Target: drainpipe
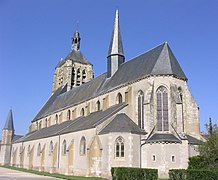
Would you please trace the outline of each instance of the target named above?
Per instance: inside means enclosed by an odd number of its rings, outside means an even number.
[[[58,170],[60,166],[60,136],[59,134],[59,138],[58,151]]]

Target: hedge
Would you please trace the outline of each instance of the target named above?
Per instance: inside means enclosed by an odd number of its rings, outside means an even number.
[[[150,169],[138,168],[120,167],[114,167],[110,169],[112,170],[111,171],[112,179],[115,180],[157,180],[158,178],[158,170],[156,169]]]
[[[182,169],[174,169],[169,171],[169,180],[218,180],[218,170],[199,169],[190,169],[186,170]]]

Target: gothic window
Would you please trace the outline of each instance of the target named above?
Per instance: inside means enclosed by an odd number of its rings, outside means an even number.
[[[51,140],[49,147],[49,154],[50,156],[53,152],[53,142]]]
[[[86,153],[86,140],[84,136],[81,138],[80,145],[80,155],[85,155]]]
[[[30,154],[31,149],[29,148],[31,148],[29,144],[27,151],[27,156],[31,155]]]
[[[67,149],[66,140],[64,140],[62,144],[62,155],[66,155]]]
[[[36,128],[38,131],[39,126],[38,128],[38,122],[36,122]]]
[[[48,127],[48,121],[46,117],[45,122],[45,127]]]
[[[167,131],[169,130],[168,115],[168,94],[167,89],[163,86],[161,86],[161,88],[160,86],[156,92],[157,106],[157,130],[160,131]]]
[[[68,110],[67,115],[67,120],[70,120],[71,116],[71,112],[72,111]]]
[[[122,103],[122,97],[121,93],[118,93],[116,99],[116,103],[118,104]]]
[[[99,111],[100,109],[100,103],[101,102],[97,101],[96,106],[96,111]]]
[[[83,116],[84,116],[85,112],[84,113],[84,108],[82,108],[80,112],[80,115]]]
[[[55,124],[58,124],[58,115],[56,113],[55,120]]]
[[[141,129],[144,129],[144,110],[143,106],[144,98],[144,93],[140,90],[138,93],[138,124]]]
[[[42,127],[42,122],[40,120],[39,125],[39,129],[43,128]]]
[[[120,157],[118,158],[123,157],[124,157],[124,139],[120,136],[116,139],[115,144],[115,157]]]
[[[41,144],[39,142],[37,150],[37,156],[40,156],[41,152]]]

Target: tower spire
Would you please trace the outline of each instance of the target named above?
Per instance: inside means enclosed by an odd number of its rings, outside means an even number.
[[[11,111],[9,111],[7,119],[5,125],[3,129],[6,130],[10,130],[14,131],[13,117],[12,113],[12,109],[9,110]]]
[[[119,13],[117,8],[116,10],[116,14],[115,18],[114,27],[110,44],[108,52],[108,57],[107,55],[108,63],[108,68],[107,77],[110,77],[116,72],[120,65],[121,64],[123,63],[125,59],[124,54],[122,42],[120,30],[119,19]]]

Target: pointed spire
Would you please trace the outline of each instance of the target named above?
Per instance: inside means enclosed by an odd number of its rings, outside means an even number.
[[[11,108],[10,111],[9,111],[7,119],[5,125],[3,129],[7,130],[11,130],[14,131],[13,119],[12,110]]]
[[[115,18],[114,27],[111,40],[109,49],[108,54],[108,56],[115,55],[119,55],[124,56],[124,54],[122,42],[120,30],[119,19],[119,13],[117,8],[116,10],[116,14]]]
[[[76,51],[80,50],[80,41],[81,39],[78,31],[77,30],[74,34],[74,36],[72,38],[72,48],[71,49]]]
[[[118,10],[117,8],[115,18],[114,27],[110,44],[108,52],[108,57],[107,55],[108,63],[107,68],[108,68],[107,72],[107,76],[108,78],[112,76],[118,69],[121,64],[124,63],[125,58],[124,55],[123,47],[122,42],[120,30],[119,19],[119,15]]]

